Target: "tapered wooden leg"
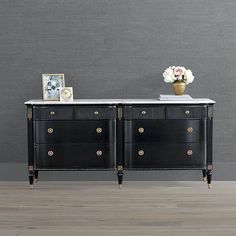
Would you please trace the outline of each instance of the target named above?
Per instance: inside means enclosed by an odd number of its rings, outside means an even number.
[[[123,176],[124,175],[123,170],[123,166],[118,166],[117,170],[118,170],[117,174],[118,180],[119,188],[122,188]]]
[[[206,170],[202,170],[203,180],[205,183],[207,180],[207,171]]]
[[[208,171],[207,172],[207,179],[208,189],[212,188],[211,187],[212,175],[212,171],[210,170]]]
[[[29,175],[29,179],[30,189],[33,189],[34,179],[34,175]]]
[[[38,181],[38,170],[35,170],[34,172],[34,176],[35,180],[34,178],[36,184]]]

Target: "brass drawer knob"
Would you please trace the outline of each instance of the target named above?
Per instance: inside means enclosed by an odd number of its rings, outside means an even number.
[[[142,113],[140,114],[145,115],[146,113],[146,111],[144,110],[140,112]]]
[[[102,156],[103,152],[101,150],[97,150],[96,153],[97,156]]]
[[[54,111],[50,111],[50,115],[54,115],[56,113]]]
[[[193,128],[192,127],[188,127],[187,130],[188,133],[192,133],[193,132]]]
[[[193,152],[191,149],[187,151],[187,155],[190,156],[194,153]]]
[[[189,115],[190,113],[189,109],[188,111],[187,109],[185,112],[186,115]]]
[[[52,150],[49,150],[48,152],[48,156],[53,156],[54,154]]]
[[[143,150],[139,150],[138,153],[139,156],[143,156],[144,155],[144,151]]]
[[[98,111],[94,111],[94,114],[97,115],[100,113]]]
[[[100,128],[96,128],[96,132],[98,133],[102,133],[102,128],[98,127]]]
[[[144,129],[145,128],[142,127],[138,128],[138,132],[141,133],[145,132],[144,131]]]
[[[54,132],[53,128],[48,128],[48,130],[47,130],[49,134],[50,134]]]

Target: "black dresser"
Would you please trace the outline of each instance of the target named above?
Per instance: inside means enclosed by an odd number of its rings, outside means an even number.
[[[116,170],[120,187],[122,186],[123,174],[125,170],[202,170],[204,182],[206,179],[210,189],[213,166],[212,160],[213,106],[215,102],[209,99],[196,99],[185,101],[160,101],[156,99],[79,99],[72,102],[48,102],[40,100],[31,100],[25,103],[27,107],[28,145],[28,165],[30,188],[38,179],[38,171],[63,170]]]

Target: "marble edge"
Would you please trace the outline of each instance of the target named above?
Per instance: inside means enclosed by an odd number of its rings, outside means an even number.
[[[30,100],[24,103],[26,105],[60,105],[81,104],[215,104],[215,101],[207,98],[195,98],[191,100],[168,100],[148,99],[75,99],[71,102],[50,101],[44,101],[41,99],[34,100]]]

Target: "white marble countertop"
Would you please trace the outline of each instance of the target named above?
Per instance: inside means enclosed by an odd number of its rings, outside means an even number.
[[[194,98],[190,100],[168,100],[148,99],[75,99],[71,102],[50,101],[44,101],[41,99],[36,99],[30,100],[24,103],[26,105],[61,105],[70,104],[74,105],[79,104],[90,104],[88,105],[97,104],[213,104],[216,102],[212,100],[207,98]]]

